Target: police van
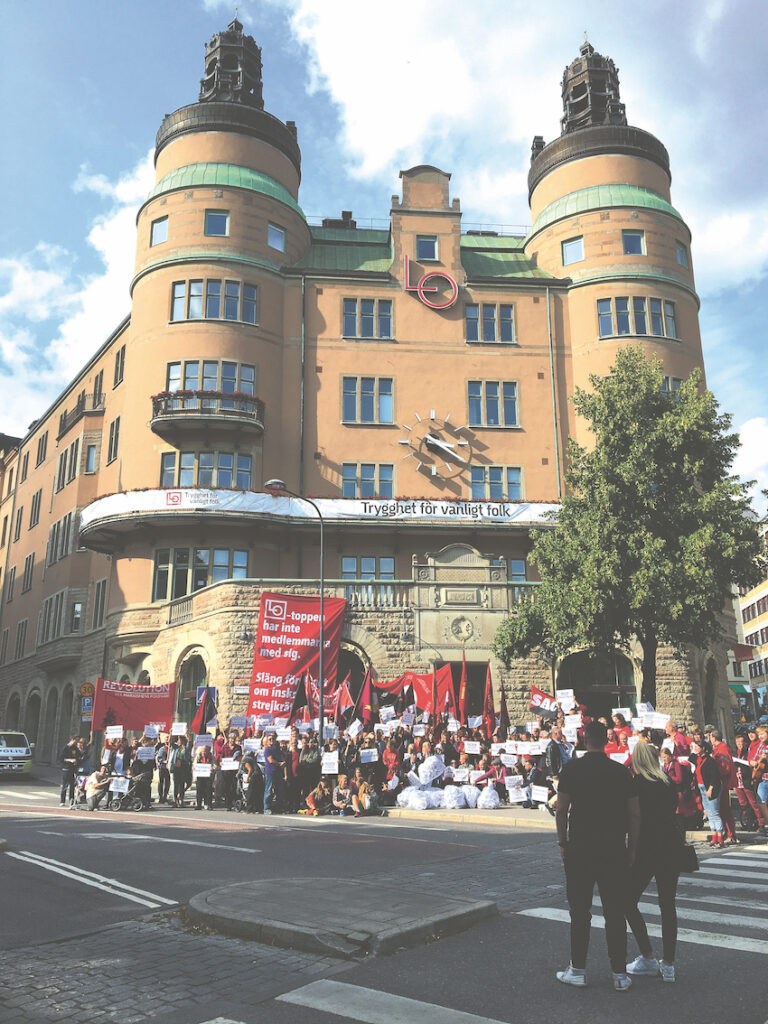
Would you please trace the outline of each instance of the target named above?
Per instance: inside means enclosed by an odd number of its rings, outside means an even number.
[[[26,735],[22,732],[0,731],[0,774],[4,775],[11,774],[22,774],[30,771],[32,764],[32,752],[33,746],[29,742]]]

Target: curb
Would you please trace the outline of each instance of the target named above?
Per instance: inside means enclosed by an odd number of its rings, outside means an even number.
[[[8,844],[6,839],[2,838],[0,838],[0,853],[4,852]]]
[[[498,916],[499,912],[496,902],[491,901],[476,901],[476,906],[464,911],[426,916],[417,924],[407,928],[386,930],[374,937],[369,950],[374,955],[389,955],[402,948],[407,948],[422,944],[433,938],[438,938],[465,930],[486,919]]]
[[[540,829],[546,831],[556,831],[555,820],[550,816],[539,815],[538,819],[532,819],[528,817],[510,817],[503,812],[499,814],[465,814],[442,811],[438,809],[425,811],[411,810],[407,808],[387,808],[384,812],[384,817],[413,819],[424,821],[439,821],[474,825],[478,824],[511,827]]]

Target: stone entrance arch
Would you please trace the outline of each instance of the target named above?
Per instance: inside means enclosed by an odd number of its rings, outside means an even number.
[[[202,649],[193,649],[187,653],[181,664],[179,674],[179,684],[176,702],[176,712],[178,720],[189,723],[195,714],[196,706],[196,695],[197,687],[205,685],[208,678],[208,668]]]
[[[370,666],[370,659],[361,646],[349,640],[344,640],[341,644],[338,662],[337,685],[341,684],[349,674],[348,688],[353,699],[356,701],[361,691],[366,672]]]
[[[566,655],[557,668],[556,683],[557,689],[573,689],[578,702],[586,705],[594,718],[605,716],[609,718],[613,707],[630,707],[635,714],[638,691],[635,669],[629,658],[618,650],[609,655],[586,651],[581,651]]]

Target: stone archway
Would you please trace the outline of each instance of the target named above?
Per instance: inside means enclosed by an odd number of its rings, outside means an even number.
[[[55,748],[55,737],[59,698],[58,690],[54,687],[49,687],[45,711],[45,719],[42,739],[38,753],[39,759],[50,762],[54,761],[58,752]]]
[[[196,710],[196,699],[197,687],[205,685],[208,678],[208,668],[201,651],[194,651],[189,654],[182,663],[179,674],[179,685],[176,704],[177,709],[176,713],[179,721],[191,722]]]
[[[30,743],[36,744],[35,755],[35,760],[38,759],[37,743],[40,734],[41,698],[40,692],[36,690],[27,697],[24,713],[24,731]]]
[[[361,691],[366,672],[370,664],[370,660],[364,650],[357,644],[351,641],[342,641],[339,653],[337,677],[337,685],[341,684],[349,674],[348,687],[353,700],[357,700]]]
[[[5,716],[5,728],[11,731],[18,730],[21,725],[21,700],[19,694],[12,694],[8,701]]]
[[[634,666],[625,654],[615,651],[612,656],[588,651],[579,651],[568,655],[562,659],[557,670],[557,689],[573,689],[577,702],[585,704],[593,717],[610,717],[613,707],[629,707],[635,713],[638,694]]]

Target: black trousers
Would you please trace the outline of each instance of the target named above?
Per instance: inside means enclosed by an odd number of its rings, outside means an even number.
[[[566,892],[570,910],[571,961],[574,967],[585,969],[590,936],[591,907],[595,885],[597,885],[603,908],[608,954],[613,973],[625,973],[627,943],[625,910],[631,883],[626,851],[623,846],[577,845],[569,843],[565,855]]]
[[[198,777],[196,780],[196,809],[201,809],[202,804],[209,808],[212,806],[212,780],[210,776],[208,777]]]
[[[170,790],[170,773],[168,769],[164,767],[159,767],[158,774],[158,800],[161,804],[166,801]]]
[[[74,767],[62,768],[62,780],[60,801],[64,803],[67,799],[71,802],[74,797],[75,778],[76,770]]]
[[[650,853],[645,854],[641,851],[631,871],[630,894],[631,898],[626,917],[642,955],[652,957],[652,948],[644,919],[637,905],[652,877],[656,879],[659,906],[661,915],[663,958],[666,963],[674,963],[678,929],[676,906],[676,892],[679,875],[677,869],[670,864],[668,858],[656,856]]]

